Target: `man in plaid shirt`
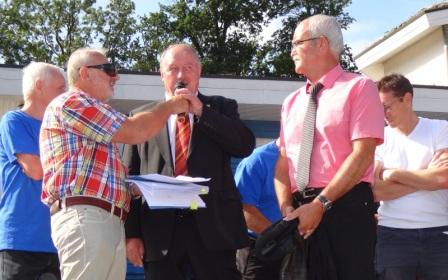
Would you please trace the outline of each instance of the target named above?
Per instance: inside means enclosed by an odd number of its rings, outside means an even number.
[[[123,224],[126,218],[133,193],[131,188],[126,186],[125,178],[127,171],[120,158],[117,143],[135,144],[143,142],[157,134],[171,114],[197,111],[201,105],[196,96],[184,95],[178,96],[160,104],[151,111],[135,115],[128,118],[104,103],[113,97],[115,83],[119,79],[115,66],[108,62],[104,50],[84,48],[76,51],[70,56],[67,66],[69,91],[61,95],[50,103],[46,110],[43,121],[40,138],[41,159],[44,173],[42,199],[51,209],[52,238],[58,251],[63,279],[124,279],[126,270],[126,260]]]

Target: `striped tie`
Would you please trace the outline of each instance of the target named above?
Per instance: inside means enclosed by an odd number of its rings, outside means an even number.
[[[317,94],[323,87],[322,83],[317,83],[311,90],[310,96],[303,124],[301,140],[300,149],[297,162],[297,166],[296,183],[298,191],[303,192],[308,185],[309,184],[310,166],[311,155],[313,146],[314,138],[315,123],[317,107]]]
[[[191,133],[190,122],[187,114],[187,117],[182,118],[178,117],[176,121],[176,127],[175,150],[175,169],[174,174],[175,176],[182,175],[188,175],[187,161],[190,138]]]

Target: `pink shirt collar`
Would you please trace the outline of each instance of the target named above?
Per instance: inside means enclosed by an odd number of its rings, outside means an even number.
[[[344,72],[341,66],[339,64],[336,66],[320,78],[316,84],[320,82],[324,87],[325,88],[331,88],[335,82]],[[306,93],[309,94],[310,92],[310,88],[314,85],[311,81],[307,79],[306,86]]]

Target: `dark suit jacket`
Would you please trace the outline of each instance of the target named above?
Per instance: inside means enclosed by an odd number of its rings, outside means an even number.
[[[230,157],[247,157],[252,151],[255,144],[255,139],[252,133],[240,120],[236,101],[218,96],[205,96],[199,93],[198,98],[203,102],[203,112],[201,118],[195,118],[191,135],[189,155],[187,164],[189,176],[211,178],[209,185],[209,194],[202,197],[206,204],[206,208],[197,210],[195,217],[200,235],[207,249],[214,251],[231,250],[247,246],[248,242],[245,221],[243,216],[241,198],[235,185],[230,164]],[[133,200],[126,225],[126,238],[138,237],[144,240],[146,254],[145,261],[152,261],[161,259],[167,252],[170,247],[175,219],[175,210],[169,209],[150,210],[145,202],[142,206],[141,200]],[[143,144],[125,147],[123,158],[129,169],[129,175],[156,173],[172,176],[174,171],[172,160],[167,125],[160,134]],[[148,105],[135,109],[132,113],[149,110],[153,105]]]

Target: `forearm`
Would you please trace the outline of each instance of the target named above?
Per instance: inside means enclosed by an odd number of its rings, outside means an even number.
[[[243,208],[244,215],[248,229],[258,234],[259,234],[272,224],[271,223],[255,206],[245,204],[244,203]]]
[[[172,108],[168,102],[162,102],[158,104],[158,105],[151,109],[151,111],[138,113],[133,116],[127,118],[120,128],[114,135],[112,141],[115,142],[129,144],[138,144],[143,142],[151,138],[157,134],[164,126],[167,120],[172,113]]]
[[[138,143],[143,142],[151,138],[160,132],[160,131],[165,125],[168,119],[173,113],[173,108],[169,102],[162,102],[157,105],[149,112],[144,112],[136,114],[132,117],[136,122],[136,131],[133,133],[141,133],[140,139],[138,139]]]
[[[364,139],[355,140],[353,145],[354,147],[352,152],[345,160],[332,179],[322,192],[322,194],[330,200],[335,201],[353,188],[357,184],[358,184],[368,168],[373,164],[374,152],[377,140],[372,138],[366,138]]]
[[[387,180],[393,181],[419,190],[429,190],[429,191],[448,188],[448,167],[437,167],[439,168],[434,168],[418,170],[412,171],[399,169],[387,170],[383,172],[385,177],[387,177]]]
[[[374,185],[373,186],[372,190],[374,195],[375,201],[386,201],[396,199],[405,195],[412,193],[416,191],[416,189],[412,188],[412,187],[401,184],[388,181],[378,180],[376,180]]]
[[[34,180],[42,180],[43,176],[43,172],[41,162],[39,156],[30,154],[17,154],[17,160],[24,174],[28,177]]]
[[[282,216],[286,216],[289,211],[293,209],[293,201],[291,191],[290,181],[288,171],[288,164],[286,156],[280,154],[276,166],[276,170],[274,180],[274,185],[277,198],[282,215]]]

